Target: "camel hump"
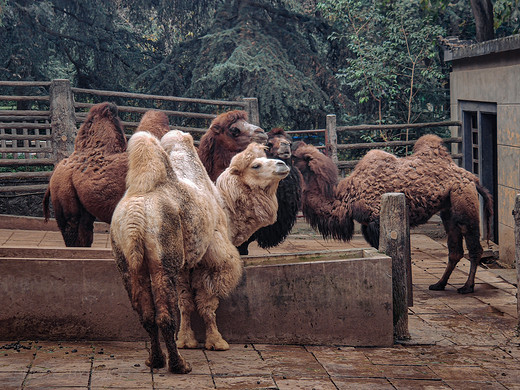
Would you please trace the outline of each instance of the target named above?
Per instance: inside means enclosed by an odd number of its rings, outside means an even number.
[[[136,132],[141,131],[145,131],[150,133],[160,139],[170,130],[169,125],[169,121],[168,117],[164,112],[157,110],[150,110],[145,113],[141,119]]]
[[[135,133],[130,139],[128,147],[128,157],[129,161],[126,182],[128,192],[137,192],[141,193],[149,192],[158,186],[176,178],[172,168],[170,160],[166,152],[162,147],[158,139],[153,135],[147,132],[140,131]]]
[[[444,158],[451,158],[451,157],[446,147],[445,147],[443,139],[438,136],[434,134],[426,134],[418,139],[414,146],[413,151],[413,155],[425,154],[438,156]]]

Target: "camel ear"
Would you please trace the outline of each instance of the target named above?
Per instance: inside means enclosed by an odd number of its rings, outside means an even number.
[[[209,130],[217,134],[220,134],[222,131],[222,129],[220,125],[216,124],[213,124],[211,125]]]
[[[231,175],[238,175],[240,174],[240,170],[235,166],[231,166],[229,171]]]

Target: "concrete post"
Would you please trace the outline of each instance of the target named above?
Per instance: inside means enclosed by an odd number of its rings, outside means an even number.
[[[337,165],[338,161],[337,150],[337,143],[336,120],[336,115],[330,114],[326,116],[326,127],[325,140],[326,148],[328,155],[333,161]]]
[[[245,110],[248,114],[248,119],[249,123],[254,124],[252,125],[260,126],[259,109],[258,103],[258,99],[256,98],[243,98],[243,99],[248,105]]]
[[[392,258],[393,311],[394,337],[397,340],[406,340],[410,339],[408,328],[408,306],[409,300],[408,296],[412,294],[411,285],[408,288],[408,275],[412,273],[407,270],[411,261],[410,241],[408,215],[404,193],[387,193],[382,196],[380,218],[380,240],[379,251]]]
[[[515,203],[514,209],[512,213],[513,213],[515,224],[514,230],[515,240],[515,261],[517,273],[517,297],[520,297],[520,282],[519,284],[520,278],[520,194],[516,194]],[[518,324],[520,330],[520,299],[517,299]]]
[[[51,82],[50,91],[50,112],[52,132],[52,147],[56,163],[68,156],[74,151],[74,143],[77,132],[75,116],[73,96],[71,86],[69,80],[65,79],[58,79]]]

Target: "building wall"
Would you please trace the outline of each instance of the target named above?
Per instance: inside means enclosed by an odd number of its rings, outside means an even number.
[[[519,53],[502,53],[480,58],[466,59],[458,63],[454,61],[450,81],[451,119],[456,120],[461,120],[459,102],[466,101],[497,103],[497,164],[498,198],[494,200],[498,203],[499,224],[499,237],[500,261],[514,266],[515,256],[514,221],[512,214],[516,195],[520,193],[520,63],[517,59]],[[478,67],[480,61],[482,66]]]

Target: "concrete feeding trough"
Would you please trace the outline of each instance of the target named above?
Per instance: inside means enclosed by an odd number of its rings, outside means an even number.
[[[371,249],[349,249],[341,250],[244,257],[245,269],[242,281],[231,296],[221,301],[217,314],[219,329],[227,341],[234,343],[240,342],[308,344],[331,344],[357,346],[389,346],[393,343],[391,258]],[[0,315],[0,339],[121,340],[147,340],[147,336],[139,323],[137,315],[132,309],[109,249],[77,248],[32,248],[2,247],[0,254],[0,293],[3,305]],[[202,328],[200,320],[194,319],[195,331],[202,342]]]

